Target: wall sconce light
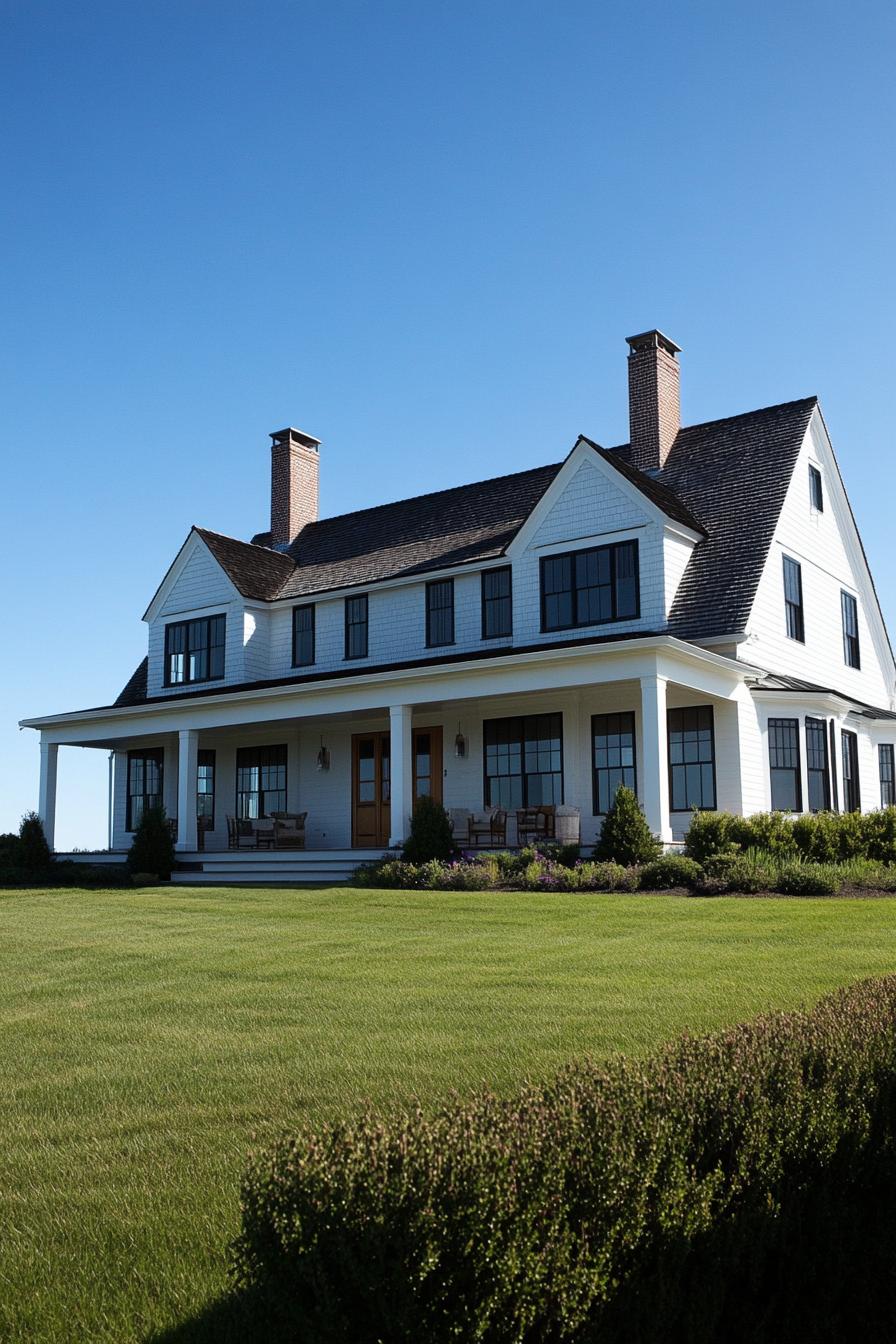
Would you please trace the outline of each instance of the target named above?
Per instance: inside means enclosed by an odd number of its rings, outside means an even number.
[[[459,721],[454,747],[455,751],[455,757],[459,759],[465,759],[467,751],[467,742],[461,730],[461,725]]]
[[[317,756],[317,767],[318,771],[327,771],[330,767],[330,751],[325,745],[321,736],[321,746]]]

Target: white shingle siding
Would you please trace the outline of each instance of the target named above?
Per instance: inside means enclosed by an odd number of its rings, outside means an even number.
[[[244,602],[217,562],[200,539],[194,538],[191,548],[184,558],[182,568],[149,624],[148,649],[148,695],[193,690],[192,686],[164,687],[165,626],[174,622],[221,612],[226,615],[225,677],[215,685],[232,684],[246,680],[244,651],[246,610]],[[266,667],[268,660],[266,654],[262,661]]]

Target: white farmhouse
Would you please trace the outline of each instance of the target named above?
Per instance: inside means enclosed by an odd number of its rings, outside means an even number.
[[[685,832],[692,809],[868,810],[894,801],[894,660],[866,558],[817,400],[812,397],[686,428],[680,425],[678,347],[656,330],[628,338],[631,443],[608,450],[581,436],[562,462],[333,518],[318,518],[319,440],[293,428],[272,435],[271,527],[248,543],[194,527],[146,609],[149,652],[113,705],[23,721],[41,735],[40,814],[53,844],[57,748],[72,745],[110,751],[110,847],[124,853],[143,808],[162,802],[176,825],[177,848],[188,880],[341,875],[357,861],[405,839],[416,796],[430,792],[461,818],[497,809],[509,844],[538,807],[565,817],[588,846],[620,781],[635,787],[654,833],[669,843]]]

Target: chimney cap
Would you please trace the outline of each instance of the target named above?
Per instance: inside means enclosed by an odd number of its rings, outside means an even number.
[[[269,435],[273,445],[285,443],[295,442],[304,447],[317,449],[320,445],[320,440],[294,427],[288,427],[281,430],[273,432]]]
[[[674,357],[682,349],[657,329],[652,329],[643,333],[625,338],[633,353],[637,350],[653,348],[663,348]]]

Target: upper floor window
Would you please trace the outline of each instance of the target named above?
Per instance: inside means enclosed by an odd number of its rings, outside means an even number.
[[[716,807],[716,796],[713,710],[711,706],[699,706],[690,708],[668,710],[668,737],[670,788],[670,806],[672,811],[688,811],[694,808],[713,811]]]
[[[768,736],[772,811],[798,812],[802,810],[802,792],[800,766],[798,719],[770,718],[768,722]]]
[[[508,636],[512,633],[512,573],[510,565],[484,571],[481,577],[482,638],[487,639]]]
[[[345,599],[345,659],[365,658],[368,653],[368,596],[365,594]]]
[[[454,644],[454,580],[450,578],[426,583],[426,643],[429,647]]]
[[[854,596],[841,590],[841,603],[844,655],[846,665],[860,670],[860,655],[857,602]]]
[[[786,624],[787,637],[801,642],[805,641],[801,565],[786,555],[783,558],[783,570]]]
[[[209,681],[224,678],[226,616],[222,614],[168,625],[165,630],[165,685],[170,686]]]
[[[638,542],[633,540],[546,557],[541,560],[542,631],[553,631],[613,621],[636,618],[639,612]]]
[[[894,774],[894,744],[879,744],[879,772],[881,799],[881,807],[888,807],[896,804],[896,774]]]
[[[809,478],[810,500],[812,508],[819,512],[823,512],[824,506],[823,489],[821,471],[816,467],[810,464],[809,469]]]
[[[807,716],[805,723],[807,781],[808,789],[808,807],[811,812],[825,811],[830,809],[830,776],[828,756],[828,735],[825,720]]]
[[[315,663],[315,608],[313,604],[293,607],[292,656],[293,666],[309,666]]]

